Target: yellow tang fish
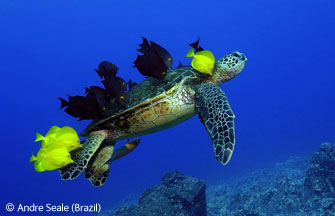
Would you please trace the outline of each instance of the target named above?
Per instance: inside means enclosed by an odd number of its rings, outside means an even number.
[[[194,52],[193,48],[191,48],[187,53],[186,57],[193,57],[191,64],[193,68],[202,73],[205,73],[211,75],[214,68],[215,58],[212,52],[207,50],[200,51],[195,53]]]
[[[34,167],[37,172],[49,171],[61,168],[69,164],[74,162],[71,158],[69,151],[64,147],[59,147],[61,148],[57,148],[47,149],[41,148],[37,154],[36,158],[33,154],[29,161],[31,162],[35,161],[34,163]]]
[[[57,126],[52,126],[49,130],[45,137],[38,133],[36,133],[36,137],[35,142],[41,141],[42,139],[42,148],[48,148],[56,146],[60,146],[62,145],[66,147],[68,151],[72,151],[83,146],[80,144],[80,140],[77,133],[73,128],[66,126],[61,128]]]

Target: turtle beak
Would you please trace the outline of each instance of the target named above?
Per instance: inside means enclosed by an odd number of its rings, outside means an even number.
[[[248,60],[246,56],[245,55],[241,53],[240,60],[247,62]]]

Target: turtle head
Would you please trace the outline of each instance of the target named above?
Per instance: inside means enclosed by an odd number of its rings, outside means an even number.
[[[212,77],[209,78],[208,82],[212,83],[216,85],[220,85],[220,84],[233,78],[239,74],[243,69],[247,60],[246,56],[243,54],[239,52],[235,51],[228,54],[222,58],[215,62],[215,64]]]

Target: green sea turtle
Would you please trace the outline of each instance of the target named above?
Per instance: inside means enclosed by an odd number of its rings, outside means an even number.
[[[235,143],[234,126],[234,115],[224,92],[218,85],[231,79],[240,73],[243,69],[247,60],[244,54],[237,52],[233,52],[216,61],[212,76],[205,74],[199,72],[190,67],[184,67],[168,70],[164,80],[160,81],[153,78],[148,78],[132,88],[126,94],[126,107],[119,109],[111,109],[107,111],[104,117],[98,119],[94,119],[91,123],[80,135],[88,138],[83,143],[83,148],[77,149],[71,153],[72,158],[75,162],[60,169],[61,175],[63,180],[70,180],[76,178],[86,168],[85,175],[93,185],[98,186],[104,184],[107,178],[109,170],[109,164],[114,160],[128,153],[138,145],[139,141],[134,142],[130,142],[118,149],[113,154],[115,141],[137,137],[172,127],[198,114],[208,133],[212,141],[216,159],[223,164],[227,164],[231,158],[234,148]]]

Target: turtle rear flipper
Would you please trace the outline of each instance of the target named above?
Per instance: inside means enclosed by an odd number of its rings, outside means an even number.
[[[109,173],[110,168],[108,163],[105,163],[112,157],[114,149],[115,141],[111,142],[104,142],[104,146],[101,146],[97,151],[94,156],[90,161],[85,172],[85,177],[90,181],[92,185],[98,187],[98,186],[102,186],[106,181]]]
[[[221,90],[218,86],[211,84],[206,83],[197,86],[196,106],[199,112],[199,116],[205,127],[212,141],[216,158],[220,162],[224,165],[228,163],[232,155],[234,148],[235,143],[234,124],[234,115],[230,107],[229,103],[223,90]]]
[[[109,130],[103,130],[99,131],[96,131],[91,133],[89,137],[83,142],[83,148],[79,148],[71,152],[71,157],[74,162],[60,169],[60,174],[62,178],[62,180],[72,180],[78,177],[81,173],[87,166],[88,163],[101,144],[105,139],[110,138],[114,135],[115,135],[115,131]]]
[[[101,147],[97,150],[94,156],[90,161],[85,172],[85,177],[90,181],[92,185],[97,187],[102,185],[106,182],[109,172],[110,168],[109,164],[113,161],[118,159],[130,153],[136,148],[140,141],[140,139],[136,139],[126,143],[126,144],[119,148],[114,152],[115,141],[111,141],[105,140]]]

